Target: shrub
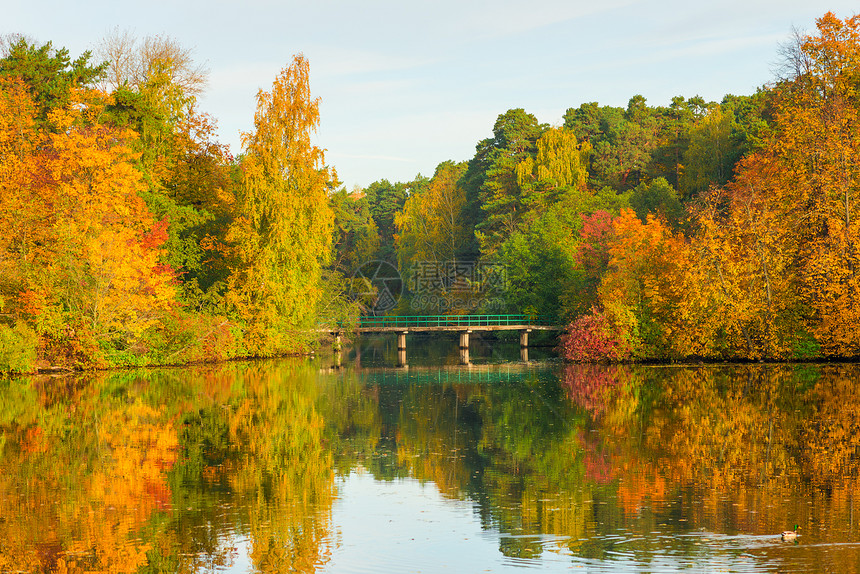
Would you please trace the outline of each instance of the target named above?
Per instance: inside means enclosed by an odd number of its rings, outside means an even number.
[[[626,329],[619,325],[603,311],[593,308],[589,313],[580,317],[571,323],[562,339],[562,351],[564,358],[572,362],[591,363],[604,361],[615,362],[629,360],[633,355],[631,343]]]
[[[31,328],[24,323],[19,321],[12,327],[0,323],[0,373],[21,373],[30,372],[34,369],[37,357],[38,336]]]

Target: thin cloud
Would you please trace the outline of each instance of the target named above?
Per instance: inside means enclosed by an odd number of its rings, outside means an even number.
[[[362,159],[378,161],[389,161],[407,163],[414,163],[416,159],[397,157],[393,156],[375,155],[352,154],[336,153],[332,153],[330,152],[326,155],[331,158],[358,159]]]
[[[322,78],[349,76],[355,76],[385,72],[400,72],[425,67],[437,62],[438,58],[419,58],[368,50],[362,50],[351,47],[342,48],[330,45],[310,49],[307,54],[315,77]]]
[[[485,40],[530,32],[547,27],[597,14],[615,11],[636,4],[638,0],[621,0],[597,2],[587,1],[556,0],[529,3],[518,1],[501,2],[492,1],[464,6],[460,2],[456,3],[458,16],[450,25],[452,32],[470,35],[474,38]]]

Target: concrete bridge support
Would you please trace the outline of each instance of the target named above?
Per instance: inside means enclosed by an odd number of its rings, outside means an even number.
[[[405,330],[398,332],[397,336],[398,352],[398,367],[408,368],[406,349],[406,336],[409,332]]]
[[[471,329],[460,333],[460,342],[459,346],[461,350],[465,349],[469,349]]]
[[[531,332],[531,329],[525,329],[520,332],[520,347],[523,348],[527,348],[528,346],[529,333]]]

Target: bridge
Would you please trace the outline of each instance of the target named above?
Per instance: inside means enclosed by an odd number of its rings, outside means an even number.
[[[533,331],[560,331],[565,328],[552,318],[519,314],[506,314],[502,315],[448,315],[426,316],[369,316],[361,317],[358,324],[353,330],[357,335],[375,333],[397,333],[398,353],[403,356],[401,362],[405,365],[406,337],[409,333],[426,332],[456,332],[460,334],[460,349],[465,352],[465,362],[468,362],[468,352],[471,332],[480,331],[520,331],[520,347],[524,349],[528,347],[529,333]],[[341,331],[332,329],[335,348],[339,350],[341,342]]]
[[[463,329],[481,330],[485,331],[514,330],[525,328],[540,330],[559,330],[563,329],[554,318],[542,316],[532,316],[521,314],[505,314],[501,315],[448,315],[426,316],[365,316],[361,317],[355,332],[394,332],[405,329],[415,331],[459,331]]]

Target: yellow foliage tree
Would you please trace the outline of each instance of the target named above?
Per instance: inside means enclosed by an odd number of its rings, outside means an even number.
[[[458,183],[467,166],[463,163],[457,164],[449,161],[440,164],[426,189],[409,197],[404,205],[403,210],[395,214],[395,223],[397,230],[395,241],[401,269],[406,269],[412,264],[418,261],[454,261],[457,253],[469,239],[469,230],[465,222],[466,192]]]
[[[556,128],[549,128],[536,142],[537,151],[535,157],[529,156],[519,163],[516,170],[518,183],[521,187],[541,182],[560,188],[571,186],[580,189],[585,187],[587,179],[587,160],[592,148],[588,142],[578,143],[576,137],[572,131]]]
[[[237,203],[237,216],[228,236],[235,246],[240,265],[230,280],[229,300],[246,324],[250,350],[260,355],[270,355],[293,348],[298,330],[312,323],[322,292],[322,267],[330,259],[334,218],[328,199],[329,184],[337,177],[333,171],[324,165],[324,151],[310,142],[319,122],[319,100],[311,98],[309,83],[309,63],[301,54],[276,79],[270,92],[258,92],[255,132],[243,134],[244,156],[242,162],[243,180]]]

